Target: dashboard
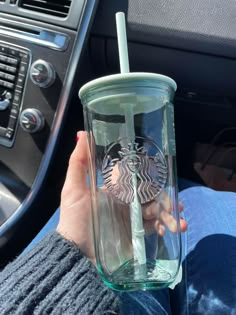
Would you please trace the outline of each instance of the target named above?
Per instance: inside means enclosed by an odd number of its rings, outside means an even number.
[[[11,256],[10,251],[14,252],[17,243],[23,245],[27,238],[21,236],[22,234],[29,235],[36,232],[39,223],[45,216],[46,211],[39,193],[47,194],[41,191],[62,129],[70,99],[76,71],[96,6],[96,1],[41,1],[28,0],[8,1],[0,1],[0,248],[1,256]],[[38,206],[40,201],[42,209]],[[49,194],[46,199],[50,199]]]

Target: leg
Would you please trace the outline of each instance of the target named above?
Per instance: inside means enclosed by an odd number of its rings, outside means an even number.
[[[119,293],[121,298],[122,304],[122,315],[142,315],[146,314],[159,315],[171,315],[169,296],[169,289],[164,289],[159,291],[124,293]],[[44,227],[37,235],[33,240],[25,249],[22,254],[29,250],[36,244],[49,232],[56,228],[59,220],[59,215],[60,209],[58,208],[54,214],[47,223]]]
[[[127,293],[120,293],[123,309],[123,313],[121,314],[128,315],[136,314],[138,315],[157,314],[161,315],[163,314],[167,315],[171,314],[170,300],[169,289],[161,289],[163,290],[150,291],[146,291]],[[188,187],[196,186],[197,184],[184,179],[179,179],[178,184],[180,191]]]
[[[183,247],[183,257],[184,277],[182,281],[171,294],[172,314],[183,314],[230,315],[236,314],[236,304],[235,302],[236,290],[236,194],[228,192],[217,192],[205,187],[194,187],[180,192],[180,199],[184,205],[184,212],[185,218],[189,224],[188,231],[182,235]]]
[[[128,293],[119,293],[121,300],[122,304],[122,310],[121,314],[124,315],[171,315],[169,289],[161,289],[163,290],[149,291],[140,291]]]

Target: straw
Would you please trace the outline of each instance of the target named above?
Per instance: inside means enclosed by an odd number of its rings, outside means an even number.
[[[137,178],[136,174],[132,174],[132,182],[134,193],[134,199],[130,207],[131,228],[132,232],[132,239],[134,260],[138,262],[139,265],[143,265],[146,264],[146,256],[144,236],[144,232],[142,214],[142,208],[138,198],[137,190],[138,188],[137,182]],[[125,20],[125,16],[123,12],[118,12],[116,15],[116,22],[117,30],[118,44],[120,67],[121,73],[129,73],[129,63],[127,41]],[[133,144],[135,140],[135,136],[133,110],[133,104],[120,104],[124,106],[126,125],[126,131],[129,142]],[[145,269],[136,268],[135,273],[136,278],[142,278],[145,271]],[[132,146],[131,150],[135,149]]]
[[[120,69],[121,73],[126,73],[130,72],[129,65],[128,49],[127,44],[126,26],[125,23],[125,15],[123,12],[119,12],[117,13],[116,14],[116,25],[117,29],[118,45],[119,55]]]

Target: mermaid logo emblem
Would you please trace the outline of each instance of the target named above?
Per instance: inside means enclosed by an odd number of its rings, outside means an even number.
[[[102,172],[105,185],[108,191],[121,201],[127,204],[133,202],[134,198],[135,189],[138,195],[139,200],[141,204],[144,204],[155,199],[166,183],[168,172],[166,162],[163,154],[156,144],[154,142],[137,137],[136,140],[144,140],[145,144],[141,146],[135,141],[128,143],[127,147],[123,147],[118,143],[111,145],[103,161],[103,170]],[[151,151],[151,155],[147,154]],[[119,148],[117,151],[117,145]]]

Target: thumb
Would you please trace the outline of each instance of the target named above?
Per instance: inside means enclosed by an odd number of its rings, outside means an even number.
[[[86,180],[88,168],[88,152],[87,133],[83,131],[80,131],[77,135],[78,139],[77,144],[74,150],[71,155],[68,168],[64,187],[65,185],[69,189],[74,189],[82,191],[87,188]]]

